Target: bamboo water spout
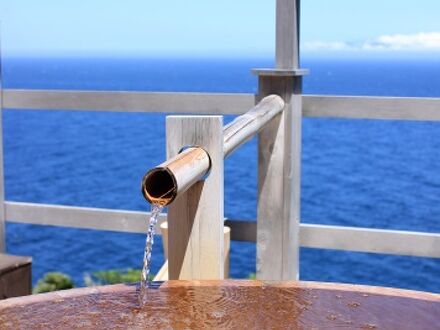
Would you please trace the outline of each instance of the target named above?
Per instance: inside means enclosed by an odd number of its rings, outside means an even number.
[[[203,148],[197,147],[190,147],[180,153],[175,157],[163,163],[147,172],[142,179],[142,193],[146,200],[154,204],[159,204],[164,206],[170,204],[177,196],[185,191],[196,182],[200,180],[203,176],[207,174],[210,168],[210,158],[208,154]]]
[[[172,158],[147,172],[142,179],[142,192],[145,199],[151,203],[158,204],[165,206],[169,204],[178,196],[198,181],[208,174],[211,164],[210,156],[203,148],[195,146],[191,146]],[[254,136],[267,123],[283,110],[284,106],[284,102],[282,98],[276,95],[269,95],[261,100],[256,106],[246,113],[240,116],[224,127],[224,158],[228,156],[242,144]]]

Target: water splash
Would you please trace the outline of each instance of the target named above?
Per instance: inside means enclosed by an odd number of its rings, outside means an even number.
[[[144,306],[147,301],[148,292],[148,288],[150,285],[149,275],[150,273],[151,255],[154,242],[155,228],[159,215],[163,209],[163,206],[157,204],[153,204],[152,206],[147,235],[146,237],[146,241],[143,260],[143,266],[141,276],[141,285],[140,294],[139,298],[141,306]]]

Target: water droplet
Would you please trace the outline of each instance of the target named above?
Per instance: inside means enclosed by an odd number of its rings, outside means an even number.
[[[224,316],[226,314],[222,311],[215,311],[211,313],[212,316],[216,318],[220,318]]]

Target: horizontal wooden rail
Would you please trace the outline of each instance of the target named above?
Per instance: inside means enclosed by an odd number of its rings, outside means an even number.
[[[332,226],[313,224],[306,224],[302,223],[300,226],[300,246],[304,247],[341,250],[361,252],[379,253],[401,255],[440,258],[440,234],[419,232],[375,229],[351,227]],[[239,220],[228,220],[224,223],[231,228],[231,240],[256,242],[256,222]]]
[[[34,90],[5,89],[3,97],[3,107],[11,109],[62,110],[109,111],[173,113],[190,114],[243,114],[254,105],[254,94],[218,93],[151,92],[101,91]],[[303,117],[325,117],[355,119],[384,119],[436,121],[440,120],[440,98],[386,97],[350,96],[303,95]]]
[[[90,229],[112,231],[134,233],[146,233],[147,228],[147,224],[150,213],[146,212],[118,210],[67,206],[17,202],[5,202],[5,206],[6,218],[13,222],[31,224]],[[158,231],[160,234],[160,224],[166,220],[166,214],[161,214],[157,226]]]
[[[300,224],[300,246],[305,247],[388,254],[440,258],[440,234],[417,232],[360,228],[322,225],[314,224]],[[137,233],[146,233],[146,218],[150,216],[148,212],[142,212],[80,207],[13,202],[5,202],[6,219],[12,222],[21,223],[79,228]],[[231,228],[231,240],[255,242],[256,238],[256,222],[237,220],[226,220],[225,224]],[[166,219],[166,214],[161,214],[158,226]]]
[[[440,120],[440,98],[424,98],[402,97],[379,97],[357,96],[328,96],[308,95],[303,97],[303,115],[306,117],[327,117],[340,118],[363,119],[383,119],[406,120],[432,121],[436,121]]]
[[[377,229],[321,225],[310,224],[301,224],[300,239],[300,245],[304,247],[342,250],[362,252],[392,254],[399,255],[440,258],[440,234],[419,232]]]
[[[56,110],[114,111],[191,114],[240,114],[244,113],[254,106],[254,94],[224,93],[211,93],[147,92],[109,91],[36,90],[11,90],[5,89],[4,94],[3,107],[13,109]]]

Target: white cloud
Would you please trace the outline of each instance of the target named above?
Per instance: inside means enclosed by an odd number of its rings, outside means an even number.
[[[405,34],[383,35],[374,39],[356,43],[350,43],[341,41],[331,42],[323,42],[317,41],[304,43],[303,49],[312,51],[317,50],[405,50],[409,51],[426,50],[440,50],[440,32],[431,32],[427,33]]]
[[[316,41],[312,42],[308,42],[304,44],[302,48],[305,50],[344,50],[348,49],[348,45],[344,42],[327,42]]]
[[[440,32],[432,32],[428,33],[406,34],[385,35],[381,36],[376,39],[372,41],[368,41],[362,45],[362,49],[374,49],[397,50],[427,50],[440,49]]]

